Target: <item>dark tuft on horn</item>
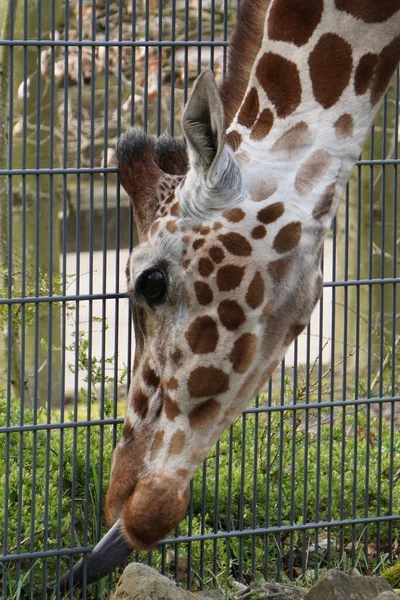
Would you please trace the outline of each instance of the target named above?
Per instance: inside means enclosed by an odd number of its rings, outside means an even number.
[[[131,128],[119,139],[116,150],[116,155],[118,168],[121,169],[125,166],[130,166],[134,163],[141,161],[144,157],[146,150],[151,154],[154,154],[155,143],[154,138],[141,130],[135,128]]]
[[[160,168],[165,172],[172,175],[185,175],[188,169],[188,158],[186,149],[186,145],[184,141],[179,141],[175,139],[167,133],[163,133],[156,141],[155,146],[155,161]]]

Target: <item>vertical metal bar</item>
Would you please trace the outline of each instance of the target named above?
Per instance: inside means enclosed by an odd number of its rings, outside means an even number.
[[[3,554],[7,555],[9,551],[8,545],[9,523],[10,486],[9,479],[11,463],[11,435],[7,432],[5,442],[5,474],[4,497],[4,504],[7,508],[4,512],[3,547]],[[13,183],[12,174],[8,178],[8,258],[7,262],[8,270],[7,297],[11,298],[13,294],[13,224],[12,220],[13,210]],[[7,372],[6,407],[6,426],[10,428],[11,422],[12,384],[11,376],[12,368],[12,344],[15,343],[13,339],[13,318],[12,305],[9,303],[7,314],[7,328],[11,341],[8,345],[7,354]],[[14,47],[10,44],[9,53],[9,126],[8,137],[9,141],[8,152],[8,168],[11,169],[13,164],[13,144],[14,98]],[[4,600],[7,600],[8,592],[8,580],[7,563],[2,563],[2,587]],[[10,8],[10,23],[9,27],[10,35],[10,42],[14,39],[14,24],[15,20],[14,5],[12,2]]]
[[[394,180],[393,192],[394,196],[393,201],[394,208],[393,213],[393,243],[392,254],[393,258],[392,263],[392,277],[397,278],[397,265],[398,255],[397,242],[398,220],[398,162],[399,156],[398,152],[399,142],[398,136],[395,136],[393,157],[397,161],[393,166],[394,172],[393,176]],[[398,341],[397,328],[397,287],[394,283],[392,286],[392,329],[391,352],[391,396],[395,396],[396,381],[397,359],[396,353]],[[395,404],[392,400],[390,404],[390,422],[389,426],[390,430],[389,465],[389,481],[392,482],[394,473],[394,449],[395,445],[394,441],[395,429]],[[399,114],[400,92],[399,67],[395,76],[395,99],[396,111],[395,116],[394,131],[399,131]],[[389,537],[388,541],[389,553],[389,561],[392,561],[393,535],[393,524],[390,520],[389,527]],[[393,514],[393,486],[389,485],[389,514]]]
[[[244,531],[244,521],[245,499],[244,495],[245,487],[246,454],[246,448],[247,438],[246,434],[247,428],[247,415],[243,413],[241,421],[242,426],[241,429],[241,468],[239,510],[239,531]],[[239,539],[239,561],[238,576],[240,582],[243,578],[243,563],[244,541],[242,535]]]
[[[343,337],[342,390],[342,397],[344,400],[347,396],[347,367],[348,341],[348,293],[349,291],[347,283],[348,279],[349,241],[349,185],[347,185],[345,196],[345,230],[344,245],[345,249],[344,256],[344,280],[343,284],[344,290],[343,329]],[[346,436],[346,417],[347,413],[345,405],[341,409],[341,425],[342,437],[340,467],[340,518],[343,519],[345,512],[345,460],[347,443]],[[344,552],[344,528],[341,528],[339,537],[340,543],[340,555],[342,556]]]
[[[76,166],[78,170],[76,177],[76,221],[75,230],[76,244],[75,248],[76,252],[75,265],[75,293],[79,298],[80,292],[81,262],[80,264],[81,236],[80,232],[81,226],[80,220],[81,210],[81,178],[79,171],[81,164],[81,154],[82,124],[81,120],[82,110],[82,47],[78,45],[77,102],[77,108],[79,116],[77,120],[76,151]],[[73,421],[76,423],[78,419],[79,381],[79,349],[80,339],[79,335],[80,325],[80,304],[79,300],[75,304],[75,323],[74,340],[73,344],[75,349],[74,356],[74,386],[73,395],[74,399],[73,404]],[[78,439],[79,431],[77,427],[73,427],[72,457],[71,509],[70,546],[74,548],[75,542],[76,499],[77,479],[77,457]],[[83,0],[78,0],[78,40],[83,40]],[[70,557],[69,562],[70,570],[72,567],[75,557]],[[66,19],[69,12],[69,7],[67,2],[66,11]],[[68,53],[68,47],[64,47],[64,52]],[[72,579],[69,585],[72,587]],[[72,592],[70,596],[72,599]]]
[[[27,246],[26,242],[27,238],[27,188],[25,174],[22,177],[22,231],[21,262],[21,297],[26,297],[26,250]],[[25,368],[26,328],[26,305],[21,306],[21,363],[20,386],[20,414],[19,423],[22,427],[24,423],[24,410],[26,394],[25,391],[25,379],[26,375]],[[17,543],[16,554],[20,553],[21,549],[23,484],[24,446],[24,437],[22,429],[19,435],[19,462],[18,485],[18,503],[17,526]],[[27,142],[28,132],[27,123],[28,119],[27,108],[27,93],[24,93],[23,106],[22,158],[22,168],[27,169]],[[23,81],[27,86],[28,70],[28,48],[24,45],[23,54]],[[24,40],[28,40],[28,5],[27,0],[24,0],[23,11],[24,9],[24,23],[23,32]],[[21,562],[18,560],[16,568],[16,575],[17,581],[21,576]]]
[[[332,406],[329,412],[329,417],[331,425],[329,429],[328,456],[328,476],[327,521],[332,520],[332,500],[333,478],[333,444],[334,438],[333,434],[334,426],[335,412]],[[331,365],[330,380],[330,392],[329,394],[331,402],[335,400],[335,339],[336,317],[336,287],[332,285],[332,309],[331,332],[330,336],[331,340],[330,367]],[[332,225],[333,230],[332,241],[332,264],[331,277],[332,283],[336,281],[337,237],[337,223],[335,218]],[[332,552],[332,529],[328,526],[327,533],[327,568],[331,568]]]

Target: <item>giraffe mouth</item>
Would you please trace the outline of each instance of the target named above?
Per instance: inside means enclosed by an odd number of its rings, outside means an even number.
[[[189,488],[180,488],[176,479],[164,474],[148,475],[137,482],[123,508],[120,516],[108,532],[94,548],[85,561],[81,559],[73,568],[62,576],[59,585],[60,592],[65,593],[71,589],[84,583],[89,584],[94,582],[109,574],[126,560],[134,547],[138,549],[151,549],[181,521],[185,514],[189,503],[190,495]]]

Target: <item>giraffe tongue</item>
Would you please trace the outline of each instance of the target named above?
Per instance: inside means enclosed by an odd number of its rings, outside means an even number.
[[[132,549],[125,539],[120,530],[120,519],[113,526],[94,548],[85,561],[82,559],[74,566],[72,570],[64,574],[61,578],[59,585],[60,592],[65,593],[76,586],[80,586],[85,579],[86,585],[95,582],[113,571],[116,567],[124,562],[130,553]]]

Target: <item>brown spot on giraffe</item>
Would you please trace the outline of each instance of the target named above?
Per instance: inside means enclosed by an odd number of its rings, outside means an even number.
[[[151,226],[150,231],[150,235],[155,235],[157,233],[160,223],[157,219]]]
[[[229,389],[229,377],[223,370],[210,366],[207,367],[201,366],[194,369],[190,374],[188,382],[188,390],[190,395],[194,398],[199,398],[209,396],[215,396],[219,394],[227,392]]]
[[[251,233],[252,238],[257,240],[259,239],[263,239],[265,236],[267,232],[265,226],[261,225],[254,227]]]
[[[192,260],[188,259],[184,261],[183,262],[182,264],[184,269],[187,270],[189,267],[191,263],[191,261]]]
[[[170,208],[170,214],[173,216],[178,216],[180,212],[180,205],[179,201],[177,202],[175,202]]]
[[[216,231],[222,228],[223,228],[223,224],[221,222],[217,221],[213,223],[213,229]]]
[[[255,124],[252,129],[250,139],[257,141],[265,139],[269,133],[272,127],[274,120],[273,114],[270,109],[266,108],[260,114]]]
[[[168,394],[164,394],[164,410],[168,420],[172,421],[176,420],[174,419],[181,414],[181,411],[176,402],[172,400]]]
[[[331,156],[324,150],[320,149],[312,152],[298,170],[295,181],[295,188],[299,195],[304,196],[310,193],[329,167],[331,162]]]
[[[230,331],[236,330],[239,326],[245,322],[246,318],[243,310],[236,300],[224,300],[219,304],[218,309],[218,315],[223,326]]]
[[[258,308],[262,303],[264,299],[264,294],[265,288],[264,281],[260,273],[258,271],[254,276],[250,284],[245,298],[248,305],[254,310]]]
[[[371,87],[371,100],[372,104],[376,104],[381,98],[389,84],[393,74],[400,60],[400,35],[389,44],[381,51],[379,58],[379,62],[376,69]]]
[[[214,268],[212,261],[205,257],[203,257],[199,260],[198,267],[199,274],[207,278],[213,272]]]
[[[357,95],[362,95],[367,92],[370,87],[375,71],[377,65],[379,61],[379,55],[371,53],[367,53],[361,57],[357,66],[354,78],[354,88]]]
[[[186,433],[182,429],[178,429],[172,436],[169,444],[168,451],[168,456],[174,455],[182,453],[185,445],[186,437]]]
[[[262,56],[257,65],[256,70],[257,78],[276,110],[278,117],[285,118],[295,111],[301,101],[301,85],[299,73],[296,64],[280,55],[268,52]]]
[[[400,8],[400,0],[381,0],[378,2],[373,2],[370,0],[335,0],[335,4],[337,8],[351,15],[368,23],[377,23],[385,21],[395,14]]]
[[[231,147],[234,152],[238,149],[242,141],[242,137],[240,133],[234,130],[233,130],[227,134],[226,139],[227,144]]]
[[[153,387],[158,387],[158,386],[160,382],[160,378],[150,366],[148,361],[146,364],[143,370],[142,375],[143,379],[148,386]]]
[[[180,348],[175,348],[170,354],[172,362],[178,365],[180,364],[182,360],[183,354]]]
[[[209,254],[212,259],[216,264],[220,264],[223,260],[225,256],[223,249],[217,246],[212,246],[209,251]]]
[[[323,194],[314,207],[312,212],[312,216],[316,219],[320,219],[321,218],[330,212],[334,198],[335,192],[335,184],[331,184],[326,187]]]
[[[292,159],[295,157],[309,145],[311,136],[308,125],[303,120],[281,135],[271,148],[270,152],[275,158],[286,159]]]
[[[192,245],[192,246],[195,251],[202,247],[204,245],[205,241],[205,239],[204,238],[200,238],[195,240],[194,241]]]
[[[353,119],[351,115],[347,113],[345,113],[338,118],[334,124],[336,138],[340,140],[344,140],[352,136],[354,131],[354,123]]]
[[[267,199],[275,193],[278,187],[277,182],[272,180],[265,181],[258,181],[252,186],[251,193],[251,199],[256,202],[263,201]]]
[[[213,299],[213,294],[212,290],[208,284],[204,282],[200,281],[196,281],[194,285],[196,296],[198,301],[200,305],[205,306],[211,303]]]
[[[158,430],[155,435],[151,446],[150,453],[150,459],[153,460],[156,458],[163,444],[164,440],[164,430]]]
[[[187,234],[182,237],[182,241],[186,244],[187,243],[191,240],[191,236]]]
[[[298,324],[300,325],[292,325],[289,329],[284,339],[284,345],[289,346],[298,336],[304,329],[306,325],[302,324]]]
[[[241,267],[233,265],[227,265],[220,268],[217,273],[217,285],[220,291],[230,291],[238,287],[243,279],[244,271],[244,267]]]
[[[134,392],[133,397],[133,407],[136,413],[143,419],[146,417],[148,410],[148,402],[149,400],[146,394],[139,388]]]
[[[251,333],[245,333],[236,340],[229,356],[229,360],[232,362],[234,371],[241,374],[247,371],[252,363],[256,352],[258,339],[256,335]]]
[[[179,384],[178,380],[174,377],[171,377],[167,383],[167,389],[172,390],[176,390],[179,388]]]
[[[210,426],[214,421],[220,411],[221,407],[220,403],[216,399],[210,398],[192,409],[189,414],[189,423],[192,429],[196,430],[206,428]]]
[[[283,214],[285,210],[283,202],[275,202],[260,210],[257,215],[258,220],[267,225],[277,220]]]
[[[275,237],[273,244],[273,248],[276,252],[281,253],[287,252],[293,250],[298,244],[301,238],[302,226],[301,222],[294,221],[282,227],[278,233]]]
[[[216,323],[210,316],[202,316],[194,320],[189,327],[185,335],[192,352],[196,354],[206,354],[212,352],[214,352],[217,346],[219,338],[218,328]]]
[[[289,256],[279,259],[272,261],[268,264],[268,271],[271,276],[276,283],[279,284],[285,279],[289,272],[292,262],[292,258],[289,254]]]
[[[320,22],[323,10],[323,0],[276,0],[272,4],[268,20],[268,34],[271,39],[281,41],[292,43],[300,47],[308,42]]]
[[[178,468],[177,471],[177,475],[184,480],[186,480],[189,476],[189,470],[187,469],[182,468]]]
[[[308,62],[310,71],[310,75],[315,99],[326,109],[332,107],[340,98],[349,83],[353,65],[351,45],[338,35],[333,33],[328,33],[321,36],[318,42],[310,54]]]
[[[238,233],[234,232],[219,235],[218,238],[230,253],[236,256],[249,256],[252,252],[252,246],[244,236]]]
[[[206,226],[199,224],[201,225],[197,225],[193,226],[192,230],[196,233],[200,233],[202,235],[207,235],[211,230],[212,229],[208,226]]]
[[[257,91],[253,86],[250,90],[246,96],[243,104],[241,108],[237,119],[239,124],[244,126],[250,129],[253,125],[257,117],[259,110],[259,100]]]
[[[244,211],[240,208],[236,207],[236,208],[231,209],[223,213],[223,217],[225,218],[230,222],[235,223],[239,222],[244,219],[245,215]]]

